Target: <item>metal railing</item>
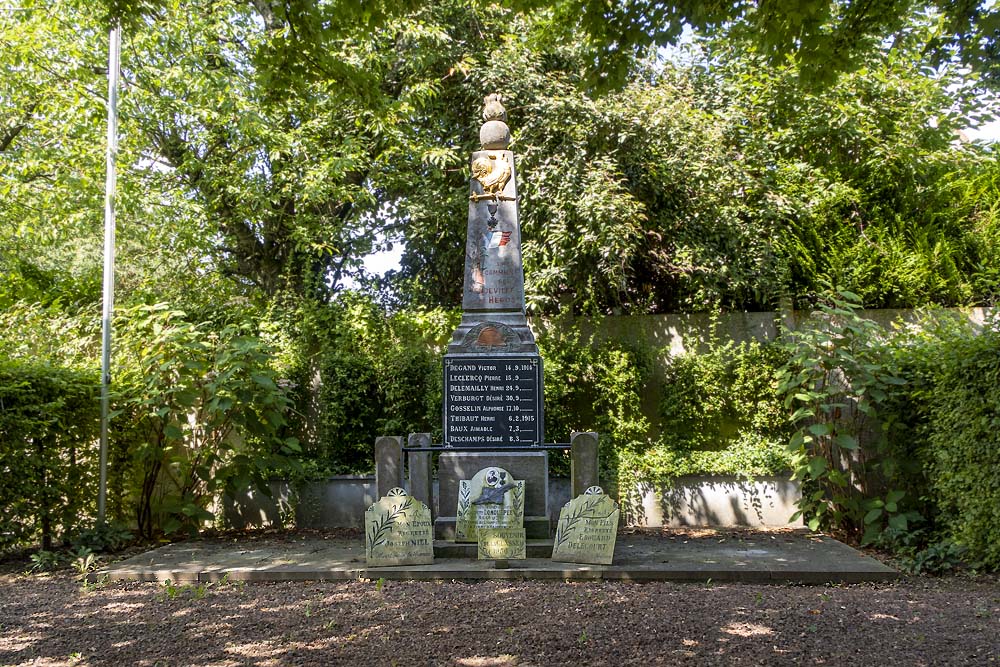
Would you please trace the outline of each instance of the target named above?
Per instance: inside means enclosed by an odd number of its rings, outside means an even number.
[[[506,445],[498,443],[494,446],[487,445],[481,446],[449,446],[442,444],[434,444],[422,447],[402,446],[402,452],[489,452],[493,453],[511,451],[532,451],[565,450],[571,450],[571,443],[549,443],[537,445]]]

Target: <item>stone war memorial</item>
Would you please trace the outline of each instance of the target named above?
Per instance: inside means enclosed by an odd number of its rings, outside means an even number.
[[[442,443],[433,444],[429,433],[410,434],[404,447],[402,436],[381,436],[375,441],[376,487],[380,497],[403,484],[405,466],[411,497],[439,511],[433,522],[435,539],[459,543],[477,543],[479,558],[523,559],[525,540],[551,540],[553,528],[549,521],[548,456],[549,450],[571,450],[571,493],[573,497],[598,484],[597,433],[572,433],[569,443],[545,443],[544,364],[526,318],[515,157],[509,146],[511,137],[506,111],[498,94],[486,96],[480,133],[481,150],[471,154],[467,230],[464,258],[462,320],[454,332],[443,359]],[[433,499],[435,460],[439,496]]]
[[[743,540],[665,540],[643,533],[618,533],[620,506],[599,486],[597,433],[573,432],[565,443],[547,441],[544,408],[544,363],[526,319],[515,155],[509,150],[510,134],[500,97],[487,96],[480,135],[482,148],[470,156],[467,233],[464,254],[463,316],[443,356],[442,442],[434,443],[430,434],[380,435],[375,439],[375,503],[366,488],[357,509],[365,508],[363,548],[358,537],[302,536],[302,540],[262,540],[251,550],[238,542],[173,543],[115,564],[95,574],[142,581],[209,582],[232,578],[249,581],[395,579],[479,581],[485,579],[631,580],[664,579],[690,581],[714,580],[805,583],[887,581],[897,577],[895,570],[832,539],[812,534],[777,540],[773,536]],[[549,493],[549,452],[570,450],[569,502],[564,488]],[[348,502],[323,504],[333,510]]]

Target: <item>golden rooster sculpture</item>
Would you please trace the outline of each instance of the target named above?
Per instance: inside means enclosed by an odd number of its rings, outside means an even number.
[[[474,201],[503,199],[502,194],[505,187],[510,180],[512,171],[504,153],[500,152],[475,159],[472,164],[472,175],[481,184],[483,194],[474,193],[469,197]]]

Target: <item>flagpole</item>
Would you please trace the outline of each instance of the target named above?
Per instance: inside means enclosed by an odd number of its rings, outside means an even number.
[[[103,525],[106,515],[109,403],[109,395],[111,379],[111,352],[115,257],[115,202],[117,178],[116,163],[118,148],[118,122],[117,113],[120,67],[120,53],[121,31],[120,24],[116,22],[112,27],[109,34],[107,130],[104,249],[102,334],[100,461],[100,472],[98,502],[98,522]]]

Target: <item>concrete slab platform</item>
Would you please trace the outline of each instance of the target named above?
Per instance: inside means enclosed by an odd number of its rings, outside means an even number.
[[[444,540],[435,540],[433,546],[435,559],[478,559],[478,543],[460,543]],[[528,558],[540,558],[545,559],[551,556],[554,543],[552,539],[526,539],[525,544],[525,550]]]
[[[90,575],[94,580],[107,576],[112,580],[163,581],[168,579],[175,583],[214,582],[226,577],[232,581],[344,580],[362,579],[433,580],[537,579],[574,580],[616,580],[729,581],[763,583],[852,583],[894,580],[899,575],[895,570],[834,539],[801,531],[721,533],[693,537],[682,535],[674,536],[657,531],[621,533],[618,537],[612,566],[559,563],[533,553],[527,560],[509,561],[509,568],[495,568],[495,562],[453,557],[437,558],[433,565],[368,568],[365,563],[363,537],[349,538],[316,534],[295,534],[234,539],[203,539],[167,545],[114,564]]]

